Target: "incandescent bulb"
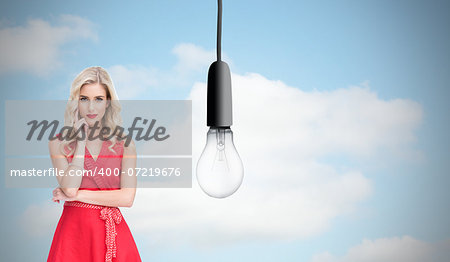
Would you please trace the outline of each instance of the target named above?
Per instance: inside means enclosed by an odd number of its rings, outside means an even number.
[[[215,128],[211,127],[207,134],[207,143],[201,155],[197,165],[197,179],[200,186],[205,193],[212,197],[219,198],[223,198],[232,195],[241,185],[243,178],[243,164],[235,147],[233,141],[233,133],[230,128]]]

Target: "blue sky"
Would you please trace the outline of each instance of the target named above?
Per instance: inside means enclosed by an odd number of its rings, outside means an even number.
[[[240,261],[364,261],[364,250],[385,250],[384,245],[396,247],[399,254],[418,252],[416,258],[430,261],[432,256],[446,256],[439,247],[448,245],[450,236],[448,199],[450,142],[449,102],[450,62],[449,2],[441,1],[224,1],[222,48],[233,72],[237,147],[241,148],[246,168],[246,184],[235,198],[224,204],[192,195],[189,199],[213,207],[221,207],[240,216],[248,209],[259,215],[277,213],[274,217],[287,226],[270,225],[250,228],[247,223],[237,227],[238,219],[226,226],[230,233],[223,233],[215,222],[203,220],[190,213],[192,221],[175,220],[193,231],[179,227],[187,239],[172,247],[169,243],[177,234],[156,238],[151,235],[165,234],[155,229],[145,229],[137,211],[129,211],[129,222],[144,261]],[[70,84],[76,74],[88,66],[101,65],[111,72],[120,96],[130,94],[128,99],[193,99],[194,113],[200,120],[193,130],[205,133],[201,105],[207,67],[214,57],[216,21],[216,1],[134,1],[130,2],[82,1],[2,1],[0,11],[0,31],[2,37],[22,34],[22,38],[1,39],[0,84],[3,104],[1,118],[4,123],[4,101],[15,99],[67,99]],[[18,246],[36,252],[36,262],[46,257],[57,218],[37,215],[37,219],[47,219],[51,222],[32,222],[33,227],[51,223],[47,229],[30,236],[24,230],[24,217],[45,210],[57,215],[60,209],[44,204],[50,197],[51,189],[5,189],[3,179],[1,183],[2,219],[2,253],[11,261],[25,261],[27,254],[17,254]],[[260,170],[256,155],[266,160],[266,170],[281,163],[276,171],[277,176],[299,179],[298,169],[305,171],[308,190],[336,189],[343,198],[336,202],[327,194],[318,198],[295,192],[284,195],[283,187],[267,175],[258,180]],[[51,35],[33,38],[33,28],[29,21],[40,21]],[[192,225],[201,220],[217,231],[209,237]],[[311,211],[327,211],[325,215],[304,214],[301,203],[324,206]],[[145,192],[134,208],[141,211],[146,201],[152,201],[152,192]],[[284,134],[289,143],[266,137],[273,130]],[[269,201],[266,207],[249,208],[252,199]],[[37,61],[16,50],[45,54]],[[395,259],[386,254],[384,261],[412,261],[405,255]],[[306,121],[308,111],[329,113]],[[268,145],[258,148],[253,142],[259,134]],[[355,144],[340,130],[347,131],[362,142]],[[345,185],[352,194],[339,191],[339,185]],[[290,107],[299,109],[295,114],[285,115]],[[270,156],[276,152],[287,155],[284,159]],[[289,130],[284,129],[293,119],[298,120]],[[297,225],[287,218],[299,219],[304,226]],[[201,244],[209,240],[214,243],[203,249]],[[180,193],[170,191],[176,203]],[[285,203],[292,204],[289,211],[280,207]],[[4,149],[5,136],[2,128],[1,143]],[[265,113],[278,119],[265,119]],[[197,206],[191,206],[200,213],[204,211]],[[193,156],[194,162],[198,151],[194,147]],[[261,192],[267,192],[267,198],[261,198]],[[301,152],[305,147],[313,153]],[[291,210],[301,210],[301,216]],[[409,251],[406,246],[418,248]],[[157,204],[152,211],[158,212]]]

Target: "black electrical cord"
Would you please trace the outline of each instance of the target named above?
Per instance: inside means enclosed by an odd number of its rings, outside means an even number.
[[[218,13],[217,32],[217,53],[217,61],[221,61],[221,44],[222,18],[222,0],[218,0]]]
[[[222,0],[218,0],[217,32],[217,60],[212,63],[208,71],[207,92],[207,125],[212,128],[229,128],[232,124],[232,105],[231,82],[231,73],[229,67],[225,62],[221,61],[221,44],[222,22]]]

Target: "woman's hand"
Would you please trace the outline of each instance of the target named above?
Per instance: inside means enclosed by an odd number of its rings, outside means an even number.
[[[75,201],[76,199],[76,197],[70,198],[66,196],[64,192],[63,192],[61,188],[58,187],[53,190],[53,196],[52,201],[55,202],[60,203],[60,200],[69,201]]]
[[[78,107],[75,112],[74,119],[74,123],[75,132],[77,132],[77,142],[79,141],[86,142],[88,139],[88,124],[84,118],[79,119],[78,114]],[[82,132],[84,131],[85,137],[84,135],[84,139],[82,139]],[[81,128],[82,126],[84,130],[81,130],[79,129]],[[78,131],[80,130],[80,132]]]

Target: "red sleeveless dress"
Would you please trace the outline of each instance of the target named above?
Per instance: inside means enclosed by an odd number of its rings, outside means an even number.
[[[88,204],[77,201],[65,201],[64,208],[54,234],[47,261],[48,262],[140,262],[141,260],[138,250],[130,230],[121,213],[119,208]],[[86,170],[98,171],[92,176],[83,176],[79,190],[113,190],[120,189],[120,176],[109,175],[111,176],[102,175],[100,170],[102,169],[106,175],[106,169],[113,171],[116,167],[121,170],[123,153],[123,141],[115,144],[113,148],[117,154],[108,149],[112,142],[107,140],[102,143],[102,147],[96,161],[90,154],[86,146],[84,168]],[[72,161],[73,156],[69,156],[68,163]]]

